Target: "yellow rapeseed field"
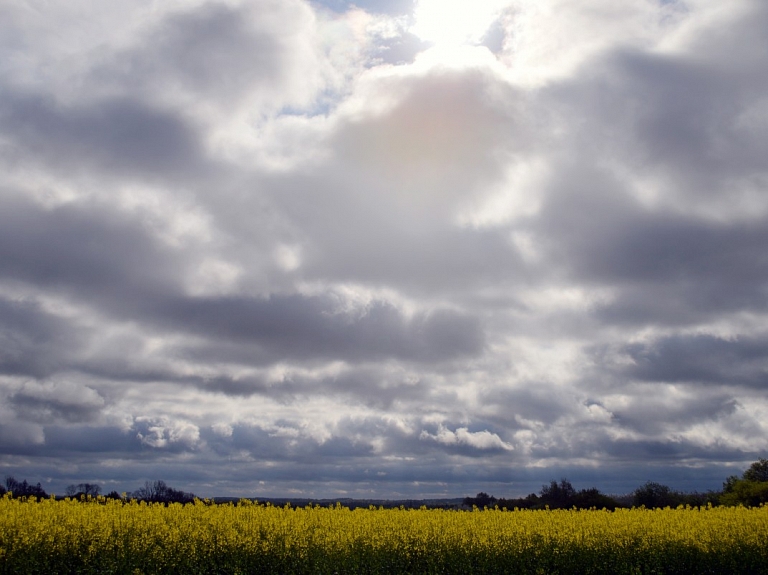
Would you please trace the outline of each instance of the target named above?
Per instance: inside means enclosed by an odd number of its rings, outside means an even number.
[[[471,511],[384,509],[348,509],[340,506],[295,508],[257,505],[248,501],[218,506],[200,501],[186,505],[145,504],[100,498],[84,502],[52,499],[26,502],[6,496],[0,500],[0,573],[128,573],[303,573],[639,573],[768,573],[768,508],[731,507],[617,510]]]

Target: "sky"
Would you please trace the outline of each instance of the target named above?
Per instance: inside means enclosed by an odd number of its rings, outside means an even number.
[[[651,480],[685,491],[714,489],[768,452],[768,5],[764,0],[363,0],[355,4],[342,0],[0,0],[0,474],[40,483],[49,492],[63,494],[66,485],[91,482],[121,493],[157,479],[202,496],[407,498],[526,495],[553,479],[624,494]]]

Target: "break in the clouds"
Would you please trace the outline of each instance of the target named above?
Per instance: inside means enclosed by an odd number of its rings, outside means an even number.
[[[232,0],[0,2],[0,447],[1,470],[61,492],[68,483],[98,482],[107,490],[131,490],[154,478],[203,495],[462,496],[482,490],[505,496],[522,495],[564,475],[579,486],[621,493],[652,479],[680,489],[711,489],[768,450],[768,72],[768,5],[758,0],[592,0],[376,1]]]

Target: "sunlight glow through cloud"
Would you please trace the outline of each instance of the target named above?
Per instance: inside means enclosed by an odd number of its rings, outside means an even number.
[[[476,44],[480,41],[501,10],[508,2],[497,0],[485,0],[476,2],[464,0],[418,0],[414,14],[416,23],[411,31],[421,39],[440,47],[446,47],[467,44]]]

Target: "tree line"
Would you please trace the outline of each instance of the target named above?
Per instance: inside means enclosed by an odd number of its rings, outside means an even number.
[[[133,492],[122,494],[112,491],[103,496],[108,499],[133,500],[161,503],[192,503],[196,497],[193,493],[186,492],[172,488],[160,479],[152,482],[146,481],[144,485]],[[10,493],[13,498],[48,498],[49,496],[38,481],[34,486],[25,480],[19,481],[12,476],[6,476],[4,485],[0,485],[0,496]],[[100,485],[90,483],[70,484],[65,491],[65,496],[75,499],[97,498],[102,494]]]
[[[740,476],[730,476],[725,480],[722,491],[710,491],[706,493],[687,493],[674,490],[665,485],[650,481],[635,490],[628,496],[617,497],[604,494],[595,488],[576,490],[566,478],[543,485],[538,494],[533,493],[521,498],[498,498],[481,491],[474,497],[465,497],[462,504],[467,507],[521,509],[589,509],[593,508],[614,510],[618,507],[641,507],[652,508],[677,507],[681,505],[702,506],[709,504],[731,506],[741,505],[748,506],[757,506],[768,502],[768,459],[762,458],[755,462]]]

